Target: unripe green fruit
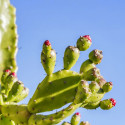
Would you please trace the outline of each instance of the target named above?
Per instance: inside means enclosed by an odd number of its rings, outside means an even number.
[[[91,45],[92,44],[91,39],[89,35],[84,35],[86,36],[80,36],[80,37],[77,41],[77,47],[80,51],[84,51],[88,49]]]
[[[14,73],[10,73],[12,74],[8,75],[5,81],[5,94],[8,96],[9,93],[12,88],[12,87],[14,83],[17,79],[16,74]]]
[[[19,95],[20,96],[19,94],[22,94],[22,92],[24,88],[24,84],[20,81],[16,81],[13,86],[9,93],[7,98],[6,101],[12,102],[16,102],[16,98],[17,100]]]
[[[64,61],[63,59],[64,63],[64,69],[67,69],[68,70],[72,68],[77,61],[79,57],[80,53],[79,49],[75,47],[71,46],[68,46],[65,51],[64,56]]]
[[[14,99],[14,102],[19,102],[28,96],[29,92],[29,89],[25,87],[24,87],[22,91],[21,92],[20,94],[19,92],[17,98]]]
[[[100,102],[100,108],[104,110],[108,110],[115,106],[116,105],[116,101],[112,98],[111,99],[107,99]]]
[[[4,87],[5,87],[5,81],[7,77],[11,72],[9,69],[7,70],[5,70],[2,75],[1,80],[1,86]]]
[[[102,57],[103,59],[102,51],[96,49],[92,51],[91,51],[89,55],[89,59],[94,63],[97,64],[101,63]]]
[[[112,90],[113,84],[112,86],[112,82],[108,82],[104,84],[102,88],[104,92],[108,92]]]
[[[71,125],[78,125],[80,121],[81,116],[80,113],[76,113],[72,116],[71,121]]]
[[[41,56],[41,61],[44,68],[44,69],[48,75],[51,75],[53,72],[55,65],[56,58],[56,54],[55,50],[52,49],[50,53],[51,54],[44,54],[42,51]]]
[[[46,40],[43,45],[43,53],[46,55],[50,54],[52,48],[51,47],[51,42],[50,44],[49,40]]]

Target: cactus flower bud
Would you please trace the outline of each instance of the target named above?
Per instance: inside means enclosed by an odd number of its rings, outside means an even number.
[[[81,116],[79,112],[75,113],[72,117],[71,122],[72,125],[78,125],[80,121]]]
[[[2,80],[1,86],[5,86],[5,80],[7,77],[7,76],[12,72],[8,69],[4,71],[2,77],[1,78],[1,82]]]
[[[80,37],[77,41],[77,49],[78,47],[80,51],[85,51],[86,50],[91,46],[92,42],[92,41],[89,35],[84,35],[86,36],[80,36]]]
[[[8,97],[9,92],[11,89],[14,83],[17,79],[16,73],[14,72],[13,72],[9,74],[5,80],[5,93]]]
[[[115,106],[116,105],[116,101],[112,98],[106,100],[104,100],[100,102],[100,108],[104,110],[108,110]]]
[[[47,46],[51,46],[51,42],[50,44],[49,40],[47,40],[43,43]]]
[[[111,101],[113,106],[117,105],[116,104],[116,99],[115,101],[112,97],[110,100]]]
[[[46,55],[50,54],[52,48],[51,47],[51,42],[50,44],[49,40],[46,40],[43,45],[43,49],[42,52]]]
[[[14,72],[13,71],[10,75],[14,77],[17,77],[16,73]]]
[[[8,70],[6,70],[4,71],[10,74],[11,73],[10,69],[6,69]]]
[[[101,63],[102,57],[103,59],[102,51],[96,49],[94,50],[89,53],[89,58],[93,63],[97,64]]]

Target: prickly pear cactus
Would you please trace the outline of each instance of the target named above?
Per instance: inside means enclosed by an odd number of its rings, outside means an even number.
[[[84,122],[85,121],[80,122],[81,116],[79,112],[76,113],[72,116],[70,124],[69,122],[63,122],[62,125],[91,125],[90,124],[88,121]],[[79,124],[79,123],[80,123],[81,124]]]
[[[112,82],[107,82],[101,75],[99,69],[95,66],[101,62],[103,57],[102,51],[96,49],[90,52],[87,60],[82,63],[79,73],[71,70],[71,69],[75,64],[80,56],[80,52],[88,49],[91,45],[92,41],[89,35],[81,36],[77,41],[76,46],[68,46],[65,51],[63,60],[64,68],[54,73],[53,73],[56,61],[56,53],[48,39],[43,44],[43,48],[41,54],[41,62],[45,71],[47,74],[43,80],[38,86],[34,94],[27,104],[23,105],[16,104],[25,98],[26,98],[30,90],[24,86],[23,82],[19,81],[15,73],[17,68],[15,59],[16,55],[17,47],[17,37],[15,21],[15,7],[11,6],[9,0],[0,0],[0,84],[0,125],[54,125],[59,123],[67,117],[73,114],[77,108],[81,107],[87,109],[95,109],[99,107],[104,110],[108,110],[116,105],[116,101],[112,98],[106,100],[102,100],[103,96],[108,92],[111,91],[113,85]],[[80,117],[81,117],[79,113],[76,113],[72,116],[71,123],[65,122],[61,125],[78,125],[80,121]],[[52,114],[47,115],[37,114],[44,112],[49,111],[60,108],[69,102],[69,106],[62,110]],[[91,125],[87,122],[81,122],[80,125]],[[90,83],[87,82],[90,81]]]

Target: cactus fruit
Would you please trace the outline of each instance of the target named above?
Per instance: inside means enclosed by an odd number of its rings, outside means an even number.
[[[91,51],[89,55],[89,59],[94,63],[97,64],[101,63],[102,57],[103,59],[102,51],[96,49],[92,51]]]
[[[1,79],[1,86],[5,87],[5,85],[4,85],[6,77],[12,72],[8,69],[4,71],[2,76]]]
[[[71,120],[71,124],[74,125],[78,125],[80,121],[81,116],[79,112],[78,112],[74,114]]]
[[[41,62],[43,66],[45,71],[46,71],[47,75],[51,75],[54,69],[55,65],[56,58],[56,54],[55,50],[52,49],[51,46],[50,42],[47,40],[46,40],[43,45],[43,50],[41,54]]]
[[[5,76],[5,72],[3,72],[3,74],[1,78],[1,79],[5,79],[3,80],[1,85],[5,86],[1,88],[1,94],[4,96],[2,97],[4,102],[18,102],[22,100],[26,97],[27,97],[28,93],[29,93],[29,89],[23,86],[25,85],[20,81],[17,81],[17,77],[15,73],[10,71],[8,72],[10,73],[6,74],[6,78]]]
[[[88,121],[86,122],[83,121],[79,124],[81,116],[79,112],[78,112],[74,114],[71,119],[71,123],[65,122],[62,123],[62,125],[79,125],[77,124],[82,125],[90,125]]]
[[[68,70],[72,68],[78,59],[79,57],[80,52],[78,48],[72,46],[68,46],[65,51],[64,56],[64,69]]]
[[[104,84],[102,88],[104,92],[108,92],[111,91],[113,85],[112,82],[108,82]]]
[[[109,110],[110,109],[116,105],[116,101],[112,98],[110,99],[104,100],[100,102],[100,105],[101,109],[105,110]]]
[[[81,51],[85,51],[86,50],[91,46],[92,42],[92,41],[89,35],[84,35],[86,36],[80,36],[80,37],[77,41],[77,48]]]
[[[6,99],[7,103],[8,101],[11,102],[16,102],[16,98],[18,98],[19,94],[23,91],[24,87],[24,84],[22,82],[18,81],[16,81],[13,86],[10,92],[9,93],[7,98]]]
[[[80,51],[84,51],[88,49],[92,44],[90,36],[88,35],[83,36],[78,39],[76,47],[68,46],[65,51],[63,60],[64,64],[64,69],[58,71],[53,73],[56,61],[56,52],[52,48],[50,41],[48,39],[44,42],[41,54],[41,62],[45,71],[48,74],[38,86],[34,94],[29,101],[27,105],[18,105],[17,103],[24,99],[29,94],[29,89],[25,87],[23,83],[17,79],[16,72],[17,68],[15,59],[16,55],[17,47],[17,37],[15,21],[15,8],[11,6],[9,0],[0,0],[0,16],[1,14],[0,23],[0,52],[1,56],[0,61],[0,105],[0,125],[54,125],[59,123],[67,117],[73,114],[77,108],[81,107],[87,109],[95,109],[99,107],[104,110],[110,109],[116,105],[116,101],[113,98],[105,100],[102,100],[103,96],[112,89],[112,83],[106,81],[100,73],[99,69],[96,68],[96,64],[99,64],[103,58],[102,51],[96,49],[96,50],[91,51],[89,55],[89,59],[83,62],[80,69],[80,73],[69,70],[74,66],[78,59],[80,55]],[[63,122],[62,125],[78,125],[80,121],[80,117],[81,117],[79,113],[75,113],[71,119],[71,123]],[[67,107],[55,113],[48,115],[36,114],[60,108],[69,103],[68,107]],[[91,125],[87,122],[81,122],[80,125]],[[90,81],[90,83],[87,82]]]
[[[52,48],[51,47],[51,42],[50,44],[49,40],[46,40],[43,45],[43,53],[45,54],[49,54],[50,53]]]
[[[17,79],[16,75],[13,71],[13,73],[10,73],[7,77],[5,81],[5,93],[7,96],[10,90],[11,90],[14,83]]]

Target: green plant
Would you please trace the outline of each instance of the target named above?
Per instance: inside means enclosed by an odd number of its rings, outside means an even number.
[[[17,103],[24,99],[28,95],[29,91],[28,88],[24,87],[23,83],[17,79],[16,72],[17,68],[15,59],[16,55],[17,47],[17,34],[15,22],[15,7],[11,6],[9,0],[0,0],[0,16],[1,14],[0,22],[0,56],[1,54],[0,61],[0,79],[1,77],[0,86],[0,125],[17,125],[15,124],[22,125],[52,125],[57,124],[70,115],[78,108],[81,107],[88,109],[95,109],[99,107],[105,110],[111,109],[117,103],[113,98],[101,101],[105,93],[109,92],[112,88],[112,82],[106,82],[100,74],[100,70],[96,68],[96,65],[100,63],[103,57],[102,51],[96,49],[89,53],[89,57],[86,61],[81,64],[80,73],[75,72],[70,70],[75,64],[79,57],[81,51],[85,51],[90,47],[92,43],[91,39],[89,35],[81,36],[77,41],[76,47],[70,46],[67,47],[64,54],[64,69],[57,71],[59,72],[53,73],[55,65],[56,58],[56,54],[52,47],[50,41],[46,40],[43,45],[43,49],[41,55],[41,61],[44,68],[47,74],[45,78],[38,86],[34,94],[30,100],[27,105],[18,105]],[[50,111],[59,108],[63,106],[68,103],[71,103],[68,107],[60,111],[53,114],[48,115],[44,115],[38,114],[46,111]],[[76,116],[73,117],[70,124],[75,125],[79,124],[75,121]],[[83,125],[87,123],[81,122],[80,125]],[[92,81],[89,85],[87,81]]]

